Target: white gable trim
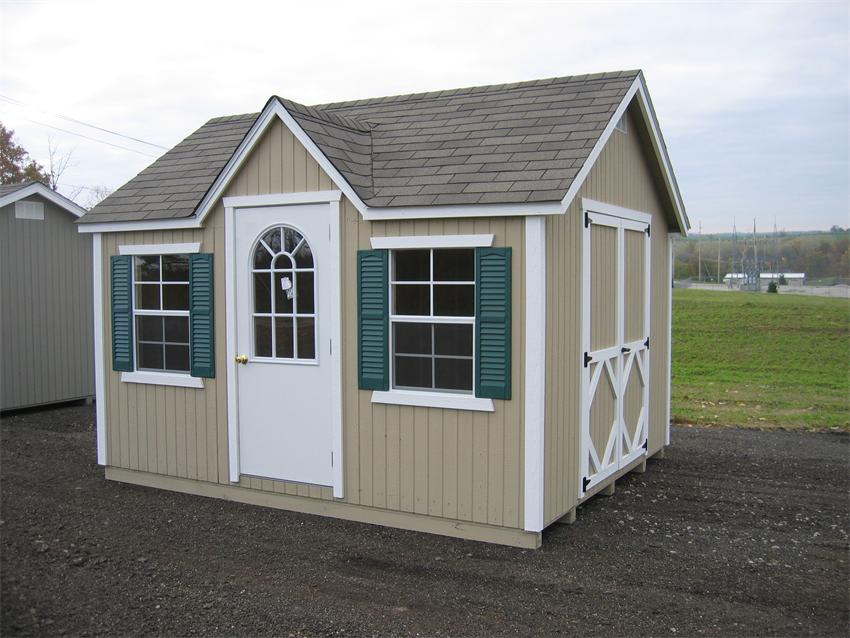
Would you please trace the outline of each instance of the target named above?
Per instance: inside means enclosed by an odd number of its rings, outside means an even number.
[[[85,214],[87,211],[69,199],[54,191],[40,182],[36,182],[6,195],[0,198],[0,208],[32,195],[38,195],[69,212],[78,218]]]
[[[649,131],[654,154],[661,167],[668,196],[673,204],[680,232],[687,235],[689,225],[681,197],[650,98],[641,73],[639,74],[621,101],[561,202],[405,206],[395,207],[369,207],[359,197],[350,185],[287,110],[278,99],[272,97],[198,206],[195,217],[167,220],[146,220],[134,222],[110,222],[85,224],[78,231],[82,233],[132,231],[159,228],[198,228],[222,196],[226,188],[249,156],[251,151],[275,117],[279,118],[331,179],[335,185],[357,209],[366,221],[438,218],[554,215],[566,213],[632,100],[637,97],[639,109]]]
[[[680,233],[685,236],[690,227],[678,187],[654,111],[641,73],[637,76],[594,146],[590,154],[574,180],[562,201],[563,213],[567,210],[583,184],[633,98],[637,96],[641,114],[649,130],[654,153],[662,169],[666,188],[676,214]]]

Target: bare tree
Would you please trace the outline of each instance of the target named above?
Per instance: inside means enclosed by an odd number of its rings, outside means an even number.
[[[84,207],[89,210],[99,203],[113,192],[112,190],[104,185],[97,185],[93,187],[86,187],[85,189],[88,193]]]
[[[49,155],[48,164],[48,185],[52,190],[57,191],[61,177],[67,169],[77,165],[72,161],[73,155],[73,150],[69,151],[63,151],[59,147],[54,145],[52,138],[48,135],[48,151]],[[69,195],[69,199],[74,199],[80,194],[81,188]]]

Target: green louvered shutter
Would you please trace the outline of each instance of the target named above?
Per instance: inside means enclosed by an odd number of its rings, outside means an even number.
[[[475,323],[476,339],[476,396],[483,398],[511,399],[511,248],[477,248],[476,253],[476,319]]]
[[[112,358],[114,370],[130,372],[134,370],[134,362],[132,302],[132,263],[133,257],[128,255],[111,256],[111,315],[112,337]]]
[[[215,377],[214,316],[214,305],[213,254],[209,253],[190,254],[190,314],[191,376],[211,378]]]
[[[360,250],[358,254],[358,351],[359,388],[370,390],[389,390],[388,319],[389,315],[388,302],[388,250]]]

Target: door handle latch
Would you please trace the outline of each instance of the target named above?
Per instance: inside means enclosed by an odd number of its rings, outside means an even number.
[[[236,363],[239,364],[245,365],[247,364],[249,359],[247,355],[243,354],[239,355],[238,354],[235,358]]]

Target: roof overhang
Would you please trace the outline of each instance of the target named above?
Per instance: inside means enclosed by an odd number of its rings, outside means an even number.
[[[675,212],[679,232],[686,236],[690,227],[684,206],[652,104],[641,73],[635,78],[561,202],[472,204],[431,206],[375,207],[367,206],[337,169],[276,97],[270,98],[255,122],[196,208],[194,216],[180,219],[150,220],[81,224],[79,230],[83,233],[195,228],[201,227],[206,216],[211,212],[274,118],[279,118],[364,218],[371,221],[438,218],[558,215],[566,213],[613,132],[618,121],[635,97],[652,143],[652,150],[661,170],[667,195]]]
[[[38,195],[69,212],[77,218],[85,214],[87,211],[69,199],[39,182],[34,182],[0,198],[0,208],[20,200],[33,195]]]

